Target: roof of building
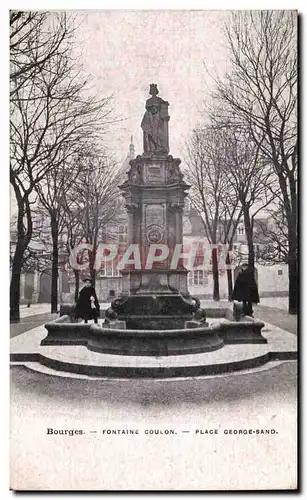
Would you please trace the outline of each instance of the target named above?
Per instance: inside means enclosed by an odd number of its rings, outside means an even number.
[[[128,153],[121,167],[120,172],[123,177],[123,181],[125,181],[127,177],[126,175],[130,168],[129,164],[130,160],[135,158],[135,148],[133,142],[133,136],[131,136]]]

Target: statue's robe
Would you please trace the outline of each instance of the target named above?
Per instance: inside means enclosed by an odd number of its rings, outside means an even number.
[[[163,125],[162,121],[160,117],[160,113],[158,112],[154,114],[149,111],[146,111],[141,124],[144,134],[144,151],[153,151],[161,149],[162,145],[160,139],[159,129]]]
[[[165,106],[167,110],[168,103],[162,99],[156,96],[147,100],[146,105],[146,110],[141,125],[142,130],[143,128],[144,140],[144,151],[147,152],[163,151],[167,149],[167,138],[163,136],[165,134],[163,117],[164,118],[166,117],[162,116],[163,111],[165,114]]]

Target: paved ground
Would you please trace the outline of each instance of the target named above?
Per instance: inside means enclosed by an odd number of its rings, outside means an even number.
[[[36,314],[29,316],[23,318],[21,317],[20,323],[14,323],[10,324],[10,337],[12,338],[17,336],[25,332],[33,329],[41,325],[43,325],[47,322],[54,319],[59,316],[57,314],[53,314],[47,313]]]
[[[11,374],[11,487],[34,489],[101,489],[105,490],[166,489],[172,490],[189,489],[251,489],[296,488],[296,362],[287,362],[267,371],[198,379],[171,380],[85,380],[54,377],[30,371],[23,367],[12,366]],[[248,434],[242,435],[224,434],[229,430],[272,429],[274,434],[266,435]],[[66,436],[46,434],[48,429],[76,429],[84,431],[82,435]],[[138,430],[138,435],[108,435],[107,432],[121,429]],[[216,429],[219,434],[211,435],[195,434],[197,430]],[[174,430],[174,435],[163,434],[165,430]],[[146,428],[160,434],[145,434]]]
[[[265,298],[260,297],[260,304],[266,307],[272,307],[274,308],[283,310],[288,311],[288,301],[289,301],[288,297],[263,297]]]
[[[187,490],[290,489],[296,488],[297,362],[286,362],[269,369],[211,377],[164,380],[105,380],[77,379],[52,376],[15,365],[11,365],[11,404],[10,408],[11,442],[11,488],[40,489],[164,490]],[[255,315],[290,332],[294,329],[295,318],[280,309],[267,307],[262,304],[255,308]],[[52,317],[50,313],[33,307],[34,315],[25,314],[20,324],[12,325],[12,336],[42,325]],[[47,429],[82,430],[82,435],[49,435]],[[123,429],[139,431],[132,435],[106,433]],[[229,434],[229,430],[250,430],[252,434]],[[257,434],[256,429],[273,430],[273,434]],[[218,434],[200,434],[199,430],[216,430]],[[147,429],[159,434],[145,434]],[[170,429],[174,434],[163,434]]]
[[[254,312],[254,316],[264,322],[272,324],[282,329],[290,332],[297,335],[297,315],[289,315],[287,311],[287,297],[280,297],[274,298],[270,297],[261,299],[260,305],[253,305]],[[211,301],[207,300],[201,300],[201,307],[218,307],[223,304],[229,304],[228,300],[222,300],[218,302]],[[276,303],[277,307],[272,307]]]
[[[253,305],[254,311],[254,317],[258,318],[264,322],[270,323],[294,334],[297,335],[297,315],[290,315],[284,310],[272,307],[268,307],[263,305]]]
[[[28,309],[27,305],[20,305],[20,323],[14,323],[10,324],[10,337],[12,338],[23,333],[46,323],[46,322],[56,318],[58,316],[55,314],[50,314],[51,305],[47,303],[42,304],[32,304]]]
[[[260,304],[254,307],[256,315],[264,321],[272,324],[290,332],[297,335],[298,331],[297,316],[288,314],[288,297],[268,297],[259,299],[261,300]]]
[[[21,305],[20,308],[20,318],[24,318],[35,315],[40,314],[47,313],[51,311],[51,304],[49,303],[39,303],[37,304],[33,304],[29,307],[26,306],[28,305]]]

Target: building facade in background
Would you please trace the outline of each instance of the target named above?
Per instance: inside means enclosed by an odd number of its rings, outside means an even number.
[[[43,303],[50,302],[51,287],[50,230],[48,220],[41,215],[34,217],[34,231],[38,236],[35,241],[31,241],[30,252],[24,266],[24,271],[21,276],[21,303]],[[263,229],[270,222],[269,218],[255,219],[254,228],[255,274],[258,285],[260,297],[279,296],[288,296],[288,269],[286,264],[265,261],[263,257],[263,250],[266,244]],[[192,268],[188,260],[183,263],[188,270],[188,285],[190,294],[202,298],[212,298],[213,288],[213,279],[210,265],[196,255]],[[97,272],[95,289],[100,301],[110,301],[121,292],[121,276],[116,260],[102,264],[101,269]],[[186,251],[194,245],[209,246],[201,216],[193,208],[187,198],[183,216],[183,244]],[[118,224],[109,224],[104,233],[108,235],[106,243],[116,244],[123,248],[127,245],[128,222],[124,200],[120,195],[117,200]],[[58,290],[59,302],[73,302],[74,298],[75,284],[74,274],[67,261],[67,252],[60,252]],[[235,279],[242,262],[247,261],[248,250],[243,219],[237,227],[233,244],[233,280]],[[220,269],[219,274],[220,299],[228,299],[228,292],[227,273],[225,269]],[[130,160],[135,158],[135,149],[131,138],[128,153],[121,170],[123,181],[125,180]],[[11,247],[13,250],[15,235],[14,230],[11,230]],[[84,277],[85,273],[81,272],[80,278]],[[31,256],[31,250],[35,257]]]

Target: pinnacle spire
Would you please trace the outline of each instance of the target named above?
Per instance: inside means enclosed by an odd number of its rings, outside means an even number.
[[[131,135],[130,143],[129,148],[129,154],[130,158],[134,158],[135,156],[135,148],[133,142],[133,136]]]

